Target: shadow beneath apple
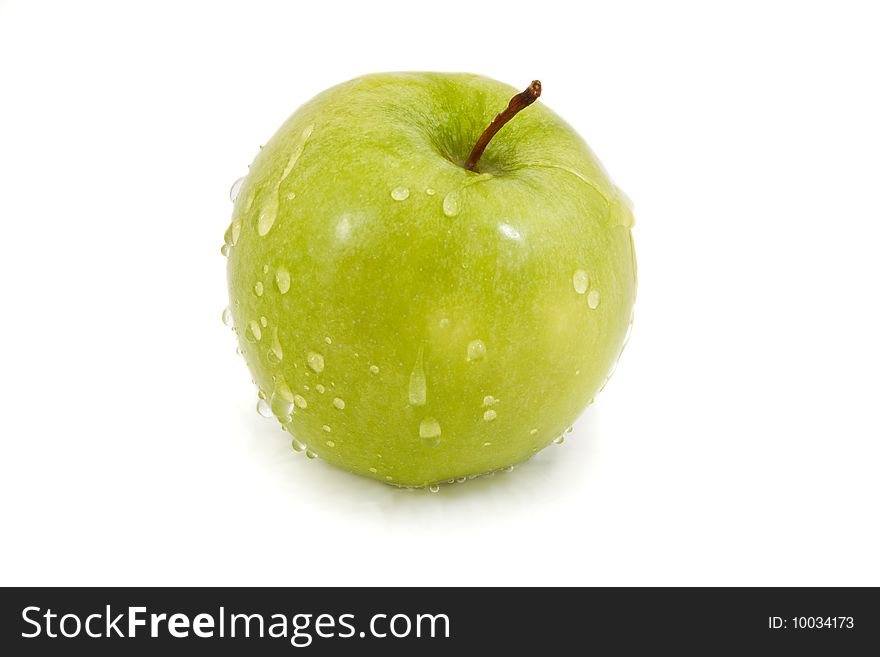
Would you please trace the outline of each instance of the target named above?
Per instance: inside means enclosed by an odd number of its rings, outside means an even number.
[[[365,519],[373,516],[393,521],[400,516],[424,521],[425,517],[437,512],[456,512],[472,507],[476,510],[494,507],[499,502],[506,506],[541,503],[565,494],[571,487],[572,477],[590,477],[591,465],[596,455],[596,442],[593,437],[597,423],[597,415],[590,407],[579,419],[562,445],[551,445],[531,459],[518,465],[510,472],[501,471],[460,483],[442,485],[436,494],[424,489],[402,489],[347,472],[318,459],[308,459],[305,454],[294,452],[290,445],[290,435],[282,430],[276,422],[261,418],[251,410],[244,425],[250,432],[247,448],[277,483],[280,489],[289,494],[292,507],[310,506],[345,516],[356,514]]]

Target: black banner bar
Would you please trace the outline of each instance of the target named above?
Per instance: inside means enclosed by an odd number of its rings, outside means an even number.
[[[601,649],[635,654],[653,645],[657,651],[673,650],[677,654],[714,654],[720,650],[796,651],[800,654],[859,654],[880,649],[880,607],[876,588],[734,588],[613,589],[483,588],[408,589],[400,588],[9,588],[0,591],[0,648],[5,655],[66,654],[72,649],[91,655],[147,654],[188,655],[203,651],[220,654],[340,654],[427,655],[470,654],[478,649],[511,650],[516,654],[564,654]]]

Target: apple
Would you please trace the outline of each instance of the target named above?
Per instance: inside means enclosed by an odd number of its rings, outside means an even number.
[[[228,314],[260,395],[259,410],[275,416],[293,437],[293,447],[346,469],[393,485],[422,487],[489,472],[525,461],[558,438],[593,400],[619,358],[630,323],[636,288],[631,206],[580,136],[538,98],[539,82],[523,92],[477,74],[387,73],[363,76],[328,89],[298,109],[260,150],[235,196],[232,221],[225,235],[230,303]]]

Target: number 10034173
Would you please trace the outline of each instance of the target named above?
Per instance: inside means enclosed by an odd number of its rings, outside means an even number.
[[[790,617],[770,616],[768,619],[768,629],[854,629],[854,618],[850,616],[798,616]]]

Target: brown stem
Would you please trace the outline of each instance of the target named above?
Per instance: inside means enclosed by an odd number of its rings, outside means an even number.
[[[527,89],[513,97],[505,110],[498,114],[480,136],[473,148],[463,168],[473,171],[488,144],[501,128],[519,112],[536,101],[541,94],[541,84],[540,80],[534,80]]]

